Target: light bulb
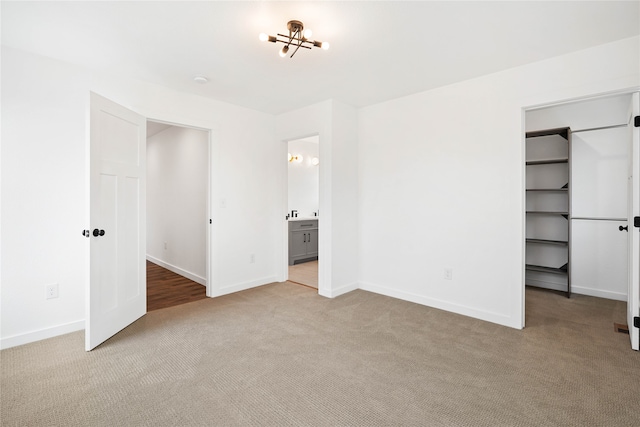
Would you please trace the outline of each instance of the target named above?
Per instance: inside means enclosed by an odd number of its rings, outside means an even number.
[[[322,42],[321,47],[324,50],[328,50],[330,46],[331,45],[327,42]]]
[[[265,42],[263,41],[267,41],[269,37],[266,33],[260,33],[259,36],[259,40]]]
[[[286,44],[281,50],[279,53],[280,57],[285,57],[289,49],[289,48]]]
[[[316,166],[317,165],[319,164],[319,159],[317,157],[313,157],[311,160],[312,165]]]
[[[311,39],[312,35],[313,34],[311,29],[305,29],[303,33],[303,37],[306,39]]]
[[[296,162],[301,163],[303,160],[303,156],[301,155],[297,155],[296,158]]]

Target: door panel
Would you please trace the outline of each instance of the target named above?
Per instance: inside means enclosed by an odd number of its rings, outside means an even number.
[[[86,295],[85,350],[91,350],[127,326],[146,313],[146,288],[145,249],[146,240],[145,182],[146,118],[95,94],[91,93],[90,106],[90,133],[89,180],[90,184],[89,211],[91,233],[89,239],[90,261],[89,281]]]
[[[308,236],[307,248],[307,252],[310,257],[319,255],[318,254],[318,231],[319,230],[315,229],[313,230],[309,230],[307,234]]]
[[[299,231],[291,231],[291,237],[292,241],[289,249],[290,251],[290,256],[298,257],[306,255],[307,249],[307,232],[301,230]]]

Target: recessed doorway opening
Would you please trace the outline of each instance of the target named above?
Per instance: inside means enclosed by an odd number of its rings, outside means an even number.
[[[287,209],[288,279],[291,282],[318,289],[319,243],[320,212],[319,205],[319,165],[321,160],[319,156],[319,135],[288,141],[287,192]]]
[[[206,298],[208,253],[209,207],[208,199],[209,187],[209,131],[147,120],[147,263],[147,311],[170,307]]]

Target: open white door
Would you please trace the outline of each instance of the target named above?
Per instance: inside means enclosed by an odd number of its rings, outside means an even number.
[[[85,350],[91,350],[142,316],[146,313],[146,270],[145,265],[146,231],[145,191],[146,173],[146,118],[91,92],[90,99],[90,118],[89,181],[90,185],[89,208],[90,230],[86,230],[90,248],[90,270],[86,296]]]
[[[629,216],[628,220],[629,244],[629,278],[627,323],[630,335],[631,345],[634,350],[640,350],[640,329],[638,324],[640,315],[640,230],[638,222],[640,218],[640,127],[638,127],[640,119],[640,93],[634,93],[632,97],[632,111],[630,128],[632,133],[630,154],[629,181]]]

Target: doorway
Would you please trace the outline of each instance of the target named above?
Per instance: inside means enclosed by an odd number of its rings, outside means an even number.
[[[209,167],[209,132],[200,129],[147,120],[147,260],[147,311],[170,307],[206,298],[207,272],[208,193]]]
[[[319,197],[319,135],[287,141],[287,147],[288,151],[287,182],[288,257],[288,281],[311,288],[318,289],[319,247],[318,241],[320,222]]]
[[[632,102],[632,93],[623,93],[539,107],[525,111],[525,243],[525,291],[526,325],[536,324],[536,317],[553,307],[549,314],[559,321],[592,324],[596,321],[595,313],[605,314],[599,321],[615,332],[614,325],[627,324],[627,316],[633,305],[629,298],[633,285],[628,279],[633,263],[629,263],[629,208],[631,204],[629,175],[630,149],[632,140],[630,119]],[[561,222],[562,233],[554,230],[551,221]],[[563,129],[569,129],[562,137],[557,136]],[[561,176],[554,181],[553,173]]]

